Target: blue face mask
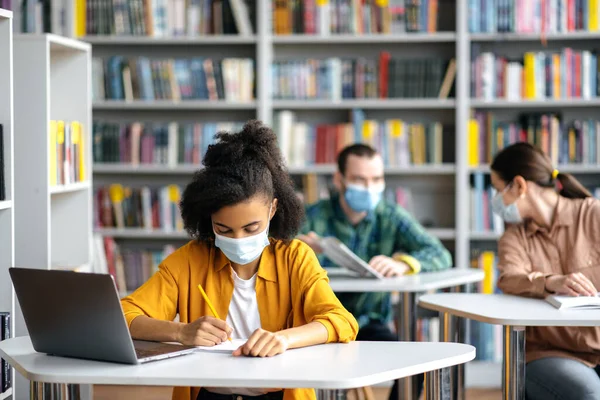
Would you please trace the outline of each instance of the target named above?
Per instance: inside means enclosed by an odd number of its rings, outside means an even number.
[[[498,192],[492,199],[491,203],[492,211],[497,215],[501,217],[505,222],[510,223],[517,224],[522,222],[522,218],[516,205],[516,201],[506,206],[502,197],[509,186],[507,186],[502,192]]]
[[[379,185],[369,188],[365,188],[364,186],[355,184],[346,184],[346,188],[344,197],[350,208],[357,212],[368,212],[374,210],[375,208],[382,198],[385,186],[383,185]]]
[[[252,236],[241,238],[231,238],[220,235],[215,232],[215,246],[220,249],[227,258],[232,262],[239,265],[246,265],[257,259],[262,253],[265,247],[269,245],[268,233],[270,221],[265,230],[258,234]],[[271,207],[269,211],[269,217],[271,214]]]

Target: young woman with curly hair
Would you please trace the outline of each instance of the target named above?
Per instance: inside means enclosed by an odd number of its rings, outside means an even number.
[[[159,271],[135,292],[121,301],[133,339],[183,343],[187,345],[214,346],[230,338],[245,339],[245,344],[233,352],[234,356],[274,356],[290,349],[331,342],[348,342],[354,340],[358,329],[356,320],[343,307],[330,288],[326,274],[309,246],[298,240],[294,240],[303,220],[303,208],[286,169],[273,130],[253,120],[238,133],[218,133],[216,144],[209,146],[203,161],[205,168],[199,170],[184,191],[180,205],[185,228],[193,239],[165,259],[159,266]],[[232,395],[257,399],[309,399],[315,397],[314,390],[300,389],[275,389],[183,388],[174,389],[174,399],[191,399],[210,400],[231,399]],[[200,283],[219,315],[227,317],[225,321],[214,318],[198,287]],[[179,313],[179,322],[172,321]]]

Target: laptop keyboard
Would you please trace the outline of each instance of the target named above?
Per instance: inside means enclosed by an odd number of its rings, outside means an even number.
[[[163,354],[166,352],[164,351],[153,350],[145,349],[137,349],[136,347],[135,351],[138,359],[142,359],[150,357],[157,355]]]
[[[151,348],[141,348],[135,347],[136,355],[138,359],[141,359],[164,354],[172,353],[186,349],[186,347],[176,345],[157,343]]]

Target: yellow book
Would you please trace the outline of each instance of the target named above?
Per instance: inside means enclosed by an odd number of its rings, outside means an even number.
[[[589,16],[588,25],[588,29],[593,32],[598,30],[598,0],[589,0],[588,3],[588,18]]]
[[[560,71],[560,55],[555,53],[552,57],[553,78],[553,92],[554,90],[553,97],[558,100],[561,96],[561,85],[560,78],[561,80]]]
[[[74,6],[75,10],[74,13],[74,17],[75,37],[82,37],[86,35],[86,18],[87,20],[86,11],[86,0],[74,0]]]
[[[65,125],[64,121],[57,121],[57,145],[55,151],[57,155],[57,163],[56,161],[57,169],[57,184],[64,184],[64,166],[66,154],[65,149]]]
[[[71,136],[72,146],[73,150],[71,156],[71,160],[73,164],[73,174],[72,178],[75,183],[80,181],[78,174],[77,167],[79,162],[80,140],[80,132],[78,128],[78,124],[75,122],[70,123],[71,129]]]
[[[526,52],[524,55],[524,73],[525,77],[524,81],[525,93],[525,99],[534,99],[536,95],[535,72],[535,53],[531,52]]]
[[[50,186],[57,186],[57,122],[51,119],[50,123],[49,153],[49,170]]]
[[[576,135],[574,130],[573,129],[569,129],[568,136],[568,145],[569,161],[574,162],[576,158]]]
[[[495,273],[494,268],[495,256],[494,252],[489,251],[485,251],[481,253],[480,260],[480,266],[484,273],[484,278],[482,282],[482,294],[492,294],[494,291],[494,283]]]
[[[468,143],[468,165],[472,167],[478,166],[480,162],[479,157],[479,126],[476,119],[470,119],[467,126],[468,131],[467,135]]]
[[[79,146],[78,150],[79,174],[79,181],[82,182],[86,180],[86,150],[85,141],[84,137],[85,137],[82,124],[76,121],[76,127],[78,134]]]

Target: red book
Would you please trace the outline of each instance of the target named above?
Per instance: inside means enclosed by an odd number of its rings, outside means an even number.
[[[384,51],[380,53],[379,68],[379,98],[388,98],[389,74],[388,76],[389,63],[391,56],[389,52]]]

